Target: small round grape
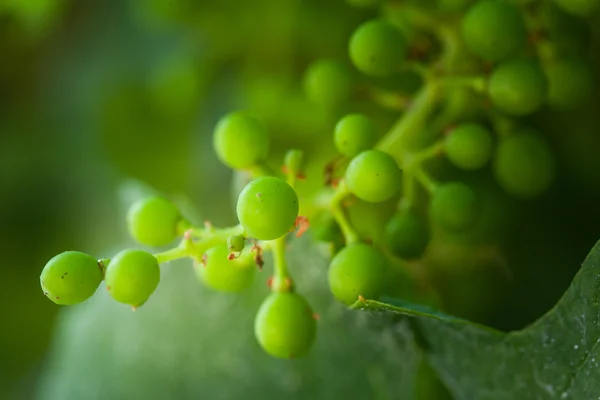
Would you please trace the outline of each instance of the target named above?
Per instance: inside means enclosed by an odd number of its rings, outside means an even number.
[[[546,66],[545,71],[549,82],[548,103],[554,108],[560,110],[567,110],[574,109],[582,105],[591,96],[594,78],[589,66],[579,58],[570,58],[555,61]]]
[[[376,249],[372,246],[362,243],[357,243],[349,245],[340,251],[339,251],[331,261],[328,274],[328,278],[330,289],[336,299],[347,305],[352,305],[358,300],[358,296],[362,296],[368,299],[377,299],[382,293],[385,287],[387,268],[387,261],[383,255]]]
[[[229,252],[240,252],[244,249],[245,245],[245,240],[244,236],[238,235],[234,235],[236,236],[229,236],[227,240],[227,245]]]
[[[390,155],[384,152],[377,150],[367,150],[354,157],[347,168],[345,175],[346,184],[349,190],[360,199],[369,202],[376,203],[388,200],[398,193],[401,183],[401,178],[402,174],[394,158]]]
[[[298,198],[296,192],[287,182],[275,177],[262,177],[252,181],[245,186],[239,196],[236,209],[239,221],[249,236],[259,240],[274,240],[284,235],[294,226],[299,210]]]
[[[420,257],[424,252],[428,245],[430,240],[430,234],[428,225],[426,219],[417,213],[409,211],[403,211],[395,214],[388,222],[385,227],[385,237],[386,243],[391,251],[397,256],[408,260]]]
[[[358,70],[368,75],[377,76],[387,76],[392,74],[399,69],[406,57],[408,48],[407,42],[401,31],[389,22],[382,20],[372,20],[364,23],[355,30],[350,40],[349,47],[350,57]]]
[[[157,287],[160,280],[160,268],[157,259],[151,254],[142,250],[129,249],[118,253],[109,263],[105,276],[106,286],[109,293],[116,301],[136,307],[143,305]]]
[[[247,169],[252,167],[267,157],[269,148],[269,136],[266,129],[259,120],[243,112],[233,112],[222,117],[218,122],[215,128],[213,136],[213,142],[216,153],[220,160],[226,165],[234,169]]]
[[[445,151],[448,158],[452,164],[464,170],[476,170],[485,166],[491,157],[492,147],[492,137],[490,132],[484,127],[478,124],[470,123],[466,123],[460,125],[451,131],[445,141]]]
[[[442,185],[436,189],[432,195],[429,207],[429,214],[432,221],[446,231],[451,232],[462,232],[472,227],[476,221],[480,213],[480,209],[475,192],[470,187],[463,183],[459,182],[450,182]]]
[[[338,107],[348,101],[352,88],[352,82],[350,73],[345,65],[337,61],[331,60],[319,60],[310,65],[306,71],[304,77],[304,91],[308,99],[324,108],[329,109]]]
[[[255,335],[262,348],[269,354],[278,358],[295,358],[305,355],[313,345],[316,335],[316,320],[313,312],[307,301],[297,293],[289,292],[273,292],[265,299],[261,305],[255,319]]]
[[[71,305],[79,303],[85,300],[93,295],[101,282],[103,278],[103,270],[96,259],[87,254],[75,251],[66,251],[52,258],[45,266],[42,271],[40,278],[41,287],[45,295],[56,304],[63,305]]]
[[[370,119],[361,114],[350,114],[340,119],[335,128],[334,135],[334,142],[338,151],[343,155],[349,157],[353,157],[357,155],[361,152],[370,149],[375,143],[378,136],[376,127]]]
[[[255,272],[257,268],[252,253],[243,254],[236,258],[230,258],[230,252],[227,245],[220,245],[210,249],[205,253],[202,264],[198,265],[196,269],[197,276],[209,287],[217,291],[230,292],[238,292],[243,290],[250,286],[254,279]]]
[[[131,235],[135,240],[142,244],[155,247],[170,244],[177,236],[177,227],[182,218],[177,206],[165,198],[159,197],[151,197],[139,201],[133,204],[130,208],[127,215],[128,228]]]

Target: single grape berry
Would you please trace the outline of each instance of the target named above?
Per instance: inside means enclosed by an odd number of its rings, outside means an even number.
[[[600,0],[555,0],[558,5],[564,10],[572,14],[584,17],[588,16],[593,11],[598,8],[600,4]]]
[[[255,319],[255,335],[262,348],[270,355],[280,358],[294,358],[299,357],[307,353],[314,343],[316,334],[316,320],[310,306],[304,298],[297,293],[289,292],[273,292],[262,302]]]
[[[376,127],[370,119],[361,114],[350,114],[342,118],[336,125],[334,133],[334,142],[339,153],[348,157],[353,157],[361,152],[369,149],[376,143],[378,135]]]
[[[142,305],[150,296],[155,290],[160,280],[160,268],[156,258],[151,254],[143,250],[129,249],[119,253],[110,261],[105,275],[106,287],[110,294],[116,301],[136,307]]]
[[[247,252],[236,258],[230,258],[230,252],[227,245],[221,245],[209,249],[204,255],[202,263],[196,266],[196,271],[198,278],[204,282],[209,287],[217,291],[230,292],[238,292],[250,286],[253,281],[256,269],[256,265],[254,261],[254,254]]]
[[[234,235],[236,236],[232,236],[228,237],[227,242],[227,247],[230,253],[231,252],[240,252],[244,249],[245,245],[245,239],[243,236],[239,235]]]
[[[490,132],[484,127],[478,124],[472,123],[465,123],[452,130],[445,140],[445,151],[448,158],[452,164],[464,170],[476,170],[485,166],[488,162],[491,156],[492,146],[492,137]]]
[[[234,169],[247,169],[252,167],[267,157],[269,146],[269,136],[266,129],[260,121],[253,117],[243,112],[233,112],[222,117],[218,122],[215,128],[213,136],[213,144],[217,155],[224,164]]]
[[[240,193],[237,204],[237,215],[240,222],[249,236],[261,240],[274,240],[284,235],[294,226],[299,210],[298,198],[296,192],[287,182],[275,177],[262,177],[248,183]]]
[[[379,76],[385,76],[390,75],[399,69],[402,63],[406,58],[408,45],[401,31],[389,22],[382,20],[373,20],[364,23],[355,30],[350,40],[349,47],[350,57],[358,70],[368,75]]]
[[[332,214],[329,212],[324,210],[315,214],[310,220],[310,233],[314,239],[323,242],[341,242],[343,236],[340,228]]]
[[[367,150],[354,157],[347,168],[345,178],[348,189],[359,198],[365,201],[375,203],[386,201],[398,193],[401,183],[401,178],[402,174],[394,158],[387,153],[377,150]]]
[[[548,84],[546,77],[541,69],[535,62],[524,60],[514,60],[502,64],[494,70],[490,78],[489,83],[488,91],[493,104],[502,111],[517,116],[522,116],[533,113],[541,106],[545,99],[547,94]]]
[[[449,232],[459,232],[464,231],[472,227],[476,221],[479,214],[479,207],[476,194],[470,187],[463,183],[459,182],[451,182],[439,186],[434,192],[431,199],[429,207],[429,213],[431,220],[441,228]]]
[[[539,134],[528,131],[522,131],[507,137],[500,141],[497,147],[493,166],[496,179],[502,188],[512,196],[525,199],[536,197],[546,191],[552,182],[555,174],[555,161],[553,153],[545,141]]]
[[[176,205],[164,198],[158,197],[151,197],[139,201],[133,204],[130,208],[127,215],[128,228],[131,235],[135,240],[142,244],[155,247],[170,244],[177,236],[177,225],[183,219]]]
[[[525,42],[527,33],[524,20],[517,8],[504,0],[482,0],[473,5],[467,12],[461,23],[461,33],[468,49],[476,55],[488,61],[496,62],[504,59],[518,51]]]
[[[350,73],[345,65],[337,61],[331,60],[319,60],[310,65],[305,73],[303,82],[304,86],[304,91],[308,99],[324,108],[336,108],[348,101],[352,87],[352,81]]]
[[[335,298],[347,305],[352,305],[357,301],[359,296],[363,296],[367,299],[375,299],[379,297],[385,288],[387,267],[387,261],[383,255],[376,249],[372,246],[362,243],[356,243],[347,246],[337,253],[331,262],[328,273],[328,277],[330,289]]]
[[[592,92],[593,80],[593,75],[588,65],[580,59],[573,58],[556,61],[546,66],[545,71],[549,82],[548,103],[554,108],[560,110],[567,110],[576,108],[580,106],[588,99]]]
[[[40,278],[41,287],[45,295],[56,304],[63,305],[71,305],[79,303],[92,296],[103,279],[103,271],[97,260],[87,254],[75,251],[67,251],[53,257],[45,266],[42,271]]]
[[[406,259],[411,259],[419,257],[423,254],[430,240],[430,234],[427,221],[423,216],[411,211],[403,211],[395,214],[387,223],[385,229],[385,237],[386,243],[389,248],[396,256]]]

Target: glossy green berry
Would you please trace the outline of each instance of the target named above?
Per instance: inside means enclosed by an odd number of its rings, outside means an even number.
[[[310,65],[306,71],[304,77],[304,91],[308,99],[324,108],[336,108],[348,101],[352,88],[352,80],[348,68],[340,62],[332,60],[319,60]]]
[[[450,132],[445,141],[445,151],[448,158],[452,164],[464,170],[476,170],[485,166],[491,157],[492,145],[492,136],[488,129],[478,124],[471,123],[467,123],[458,126]]]
[[[227,247],[230,253],[231,252],[240,252],[244,249],[245,245],[245,240],[244,236],[238,235],[234,235],[236,236],[232,236],[228,237],[227,242]]]
[[[385,237],[386,243],[390,250],[397,256],[401,258],[408,259],[418,258],[423,254],[429,243],[430,239],[430,234],[427,220],[422,216],[414,212],[408,211],[403,211],[395,214],[388,222],[385,227]]]
[[[314,343],[316,334],[316,320],[313,312],[307,301],[297,293],[289,292],[273,292],[262,302],[255,319],[255,335],[262,348],[269,354],[278,358],[294,358],[299,357],[307,353]]]
[[[261,122],[252,116],[242,112],[233,112],[222,117],[218,122],[215,128],[213,136],[213,142],[214,148],[219,159],[226,165],[234,169],[247,169],[252,167],[267,157],[269,148],[269,136],[266,129]]]
[[[525,44],[527,34],[523,18],[519,10],[507,1],[501,0],[481,0],[472,6],[468,11],[462,21],[461,28],[462,36],[469,50],[476,55],[488,61],[496,62],[504,59],[518,51]]]
[[[528,131],[516,133],[501,140],[497,147],[493,166],[496,179],[502,188],[512,196],[525,199],[537,197],[547,190],[552,182],[555,174],[555,161],[553,153],[546,142],[539,134]]]
[[[177,227],[182,217],[177,207],[173,203],[166,199],[161,197],[151,197],[139,201],[133,204],[130,208],[127,215],[128,228],[131,235],[135,240],[142,244],[149,246],[163,246],[172,242],[177,236]]]
[[[459,232],[464,231],[472,227],[476,221],[480,210],[476,194],[470,187],[463,183],[459,182],[452,182],[443,184],[437,188],[432,195],[429,207],[429,214],[432,221],[434,223],[444,230],[450,232]]]
[[[549,82],[548,103],[554,108],[560,110],[567,110],[576,108],[582,105],[590,96],[592,92],[593,82],[593,75],[588,65],[580,59],[573,58],[556,61],[546,66],[545,71]]]
[[[363,151],[370,149],[374,145],[377,140],[378,135],[376,127],[370,119],[361,114],[350,114],[342,118],[336,125],[334,133],[334,143],[339,153],[348,157],[353,157]]]
[[[103,269],[96,259],[89,255],[84,253],[73,251],[67,251],[53,257],[45,266],[42,271],[40,278],[41,287],[45,295],[56,304],[63,305],[71,305],[79,303],[93,295],[103,278]]]
[[[355,30],[350,40],[349,47],[350,57],[358,70],[368,75],[377,76],[384,76],[391,75],[400,68],[406,57],[408,45],[404,36],[400,30],[389,22],[382,20],[372,20],[364,23]]]
[[[221,245],[212,248],[207,251],[202,259],[202,263],[196,266],[196,272],[198,277],[209,287],[217,291],[230,292],[238,292],[248,287],[253,283],[256,267],[253,254],[248,252],[242,254],[236,258],[230,258],[230,252],[227,245]]]
[[[328,211],[323,210],[315,214],[310,220],[310,228],[309,232],[314,239],[323,242],[340,242],[342,238],[342,233],[340,228],[332,214]]]
[[[377,150],[367,150],[354,157],[347,168],[345,175],[346,184],[349,190],[360,199],[373,203],[382,202],[390,199],[397,194],[400,188],[402,174],[394,158],[387,153]]]
[[[572,14],[585,17],[589,15],[593,11],[598,8],[600,4],[600,0],[555,0],[558,5],[564,10]]]
[[[155,290],[160,280],[160,268],[156,258],[151,254],[142,250],[130,249],[118,253],[109,263],[105,276],[106,286],[109,293],[116,301],[136,307],[142,305],[150,296]]]
[[[275,177],[262,177],[248,183],[240,193],[237,204],[237,215],[248,236],[261,240],[274,240],[284,235],[294,226],[299,210],[298,198],[296,192],[287,182]]]
[[[488,91],[493,104],[500,110],[512,115],[519,116],[523,116],[532,113],[538,109],[546,99],[548,84],[546,77],[539,65],[532,61],[520,60],[515,60],[504,63],[495,69],[490,77]]]
[[[344,248],[335,255],[330,264],[328,275],[329,286],[332,293],[336,299],[347,305],[353,305],[357,300],[360,295],[367,299],[377,299],[382,293],[385,288],[387,268],[387,260],[377,249],[372,246],[362,243],[355,243]]]

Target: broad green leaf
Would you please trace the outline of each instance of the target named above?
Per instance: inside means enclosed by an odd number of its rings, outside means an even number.
[[[504,333],[457,318],[406,303],[391,304],[373,301],[357,302],[355,308],[406,315],[416,318],[418,326],[424,340],[424,348],[430,362],[456,399],[475,400],[528,400],[563,399],[588,400],[600,398],[600,267],[600,241],[592,250],[568,290],[555,307],[533,324],[520,331]]]

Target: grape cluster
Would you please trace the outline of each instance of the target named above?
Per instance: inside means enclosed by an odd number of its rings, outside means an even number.
[[[195,226],[183,216],[178,207],[165,197],[146,198],[132,205],[127,216],[130,235],[143,246],[162,247],[181,239],[176,247],[154,254],[138,249],[125,250],[112,257],[98,260],[84,253],[69,251],[52,258],[41,272],[41,285],[45,295],[57,304],[77,304],[89,298],[104,280],[109,294],[117,301],[135,308],[145,304],[160,283],[160,263],[191,257],[199,281],[214,291],[239,292],[251,286],[258,271],[262,271],[266,253],[272,253],[272,276],[267,279],[271,292],[258,310],[255,322],[255,337],[266,352],[276,357],[291,358],[306,354],[316,339],[317,317],[295,283],[286,259],[289,233],[303,234],[308,228],[314,241],[330,243],[331,254],[327,280],[334,298],[347,306],[388,295],[416,299],[425,285],[410,263],[425,256],[434,235],[457,236],[477,232],[486,221],[486,200],[470,177],[475,173],[496,184],[508,195],[524,201],[541,196],[551,188],[556,170],[555,156],[546,138],[523,119],[546,106],[558,111],[576,108],[585,103],[591,93],[592,75],[584,52],[569,27],[594,9],[598,0],[533,1],[526,5],[505,0],[426,0],[388,4],[384,1],[348,1],[356,7],[383,7],[382,17],[364,22],[348,37],[348,54],[353,66],[332,58],[313,60],[298,83],[307,99],[329,118],[331,136],[323,140],[323,148],[336,149],[323,157],[292,147],[284,155],[273,149],[270,125],[248,111],[235,111],[220,118],[213,131],[213,147],[221,162],[249,179],[237,198],[236,211],[239,224],[231,227]],[[373,108],[400,113],[397,123],[384,125]],[[352,101],[359,97],[375,107],[357,107]]]

